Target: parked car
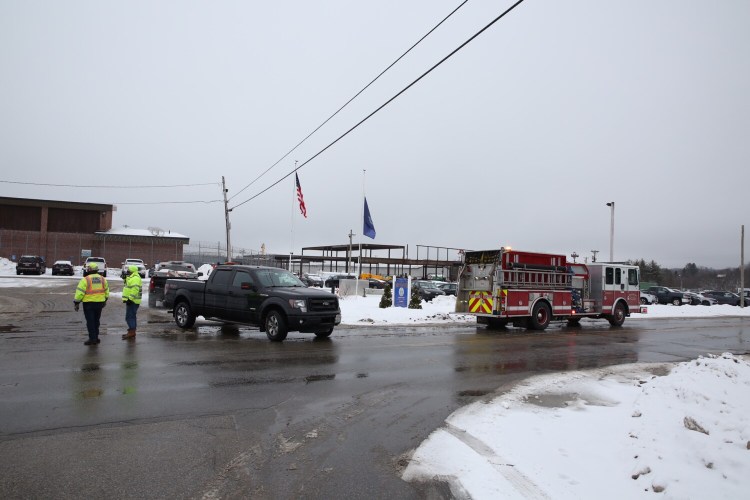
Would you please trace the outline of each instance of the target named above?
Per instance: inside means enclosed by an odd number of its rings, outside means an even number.
[[[41,275],[46,273],[46,265],[45,261],[41,256],[31,255],[24,255],[19,258],[16,267],[16,275],[27,274],[34,274]]]
[[[444,296],[445,292],[439,288],[433,281],[425,280],[413,280],[412,283],[412,288],[416,290],[422,300],[428,301],[432,301],[435,297],[440,296]]]
[[[369,284],[369,288],[374,289],[384,289],[386,285],[386,281],[374,278],[369,278],[368,280]]]
[[[307,273],[302,275],[301,280],[309,287],[324,287],[324,279],[320,275]]]
[[[138,268],[138,272],[141,278],[146,278],[147,269],[145,264],[142,259],[126,259],[122,264],[121,273],[121,278],[125,278],[129,273],[129,266],[134,265]]]
[[[438,285],[438,289],[439,288],[447,295],[451,295],[455,296],[457,293],[457,283],[443,283]]]
[[[711,297],[717,300],[718,304],[726,304],[736,306],[738,306],[740,302],[740,298],[738,294],[726,291],[722,291],[710,290],[701,292],[703,296]]]
[[[93,263],[97,264],[99,274],[104,277],[108,276],[107,275],[107,267],[106,260],[101,257],[87,257],[83,265],[82,273],[83,271],[84,273],[90,263]]]
[[[51,272],[52,275],[63,275],[74,276],[74,267],[70,261],[66,260],[58,260],[53,264]]]
[[[666,287],[658,286],[651,286],[646,291],[657,297],[659,304],[670,304],[678,306],[689,303],[689,299],[686,298],[683,293],[677,290]]]
[[[640,303],[645,305],[656,304],[658,303],[658,298],[654,295],[645,291],[640,291]]]
[[[356,279],[356,276],[352,275],[344,274],[336,274],[332,275],[325,279],[324,284],[324,288],[339,288],[340,284],[340,280],[345,279]]]
[[[690,301],[689,304],[692,305],[700,305],[709,306],[717,304],[717,300],[715,298],[698,293],[692,292],[685,292],[684,295],[687,296]]]

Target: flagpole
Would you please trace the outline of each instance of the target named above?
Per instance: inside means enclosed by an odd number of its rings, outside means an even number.
[[[289,271],[292,272],[292,259],[294,243],[294,214],[296,199],[296,190],[297,192],[296,183],[296,176],[293,182],[293,199],[291,207],[291,221],[290,228],[291,226],[290,243],[289,268]],[[297,162],[295,159],[295,173],[297,168]]]
[[[359,236],[359,243],[357,265],[358,263],[357,269],[355,287],[355,296],[359,295],[358,294],[358,288],[359,278],[361,274],[362,254],[362,233],[365,231],[362,231]],[[362,188],[363,198],[361,204],[361,209],[360,222],[364,221],[364,201],[366,196],[365,191],[365,187],[366,169],[363,169],[363,179]]]

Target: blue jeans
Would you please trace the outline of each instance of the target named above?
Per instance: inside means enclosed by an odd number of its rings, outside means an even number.
[[[98,340],[101,314],[104,306],[104,302],[83,302],[83,310],[86,321],[89,338],[89,340],[94,341]]]
[[[139,305],[132,302],[126,302],[126,316],[125,316],[128,329],[133,329],[133,330],[137,328],[136,318]]]

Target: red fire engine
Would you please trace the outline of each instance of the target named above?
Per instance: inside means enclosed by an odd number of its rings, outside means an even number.
[[[456,313],[476,315],[478,323],[500,328],[511,322],[514,326],[526,327],[537,330],[544,330],[552,320],[566,320],[571,324],[576,324],[583,318],[606,318],[613,326],[620,326],[632,312],[641,312],[639,281],[639,270],[637,266],[613,263],[596,263],[584,264],[567,262],[565,255],[516,251],[509,248],[503,248],[495,250],[466,251],[458,282]]]

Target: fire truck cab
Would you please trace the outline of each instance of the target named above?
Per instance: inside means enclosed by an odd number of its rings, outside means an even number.
[[[459,274],[456,307],[456,313],[476,315],[478,323],[501,328],[510,323],[515,326],[544,331],[551,321],[567,321],[571,324],[576,324],[583,318],[605,318],[614,326],[620,326],[632,312],[641,312],[639,284],[639,267],[616,263],[598,263],[584,264],[567,262],[565,255],[517,251],[507,248],[465,252],[463,265]]]

